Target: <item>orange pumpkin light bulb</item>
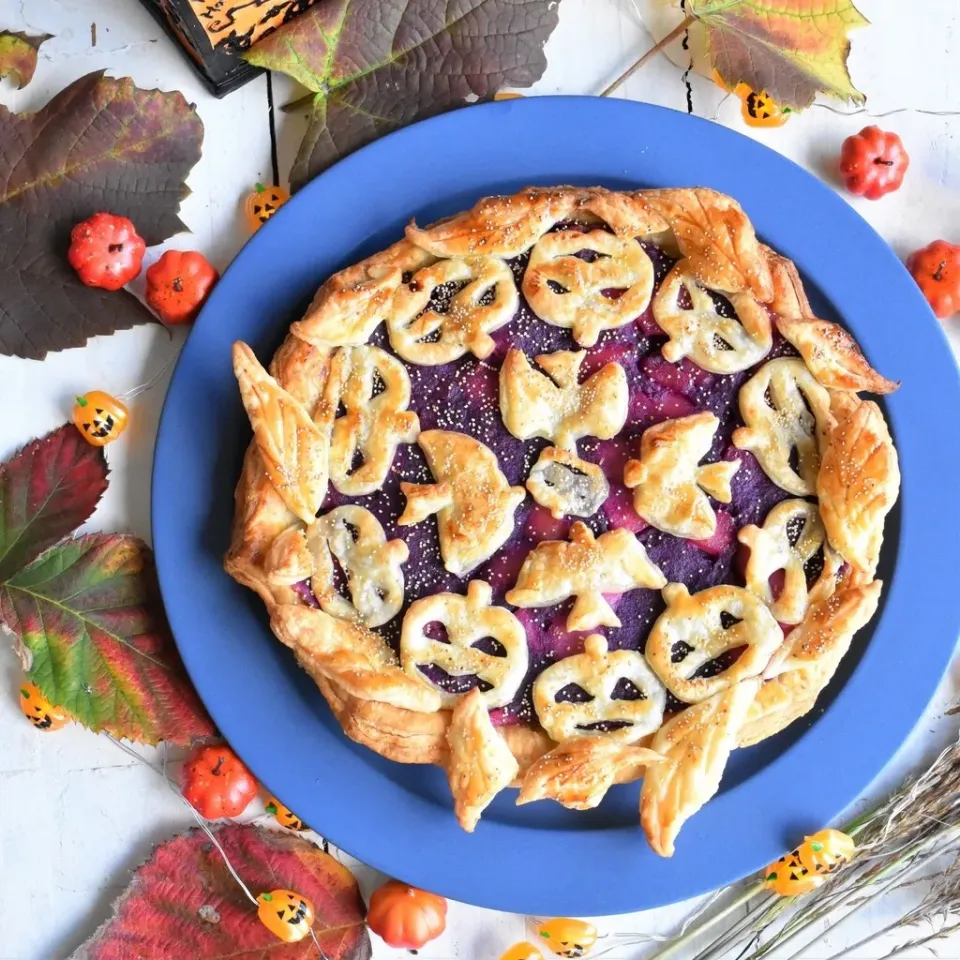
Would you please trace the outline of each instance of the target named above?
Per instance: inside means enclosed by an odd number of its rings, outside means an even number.
[[[62,707],[54,704],[45,697],[35,683],[27,681],[21,685],[19,701],[22,712],[37,729],[45,731],[53,731],[61,728],[69,722],[70,717]]]
[[[856,849],[855,841],[848,835],[835,829],[824,829],[806,838],[797,851],[800,862],[810,871],[821,876],[832,873],[841,867],[851,859]]]
[[[259,182],[253,190],[246,196],[244,202],[244,212],[248,227],[254,232],[264,223],[285,203],[290,199],[289,193],[281,187],[275,186],[266,187]]]
[[[301,819],[275,797],[271,796],[268,800],[265,806],[266,812],[272,815],[280,825],[288,829],[296,831],[301,831],[309,829]]]
[[[767,889],[781,896],[797,896],[811,891],[822,884],[823,877],[812,871],[801,862],[798,850],[793,850],[765,868],[764,879]]]
[[[554,954],[567,958],[583,958],[597,940],[597,930],[593,925],[581,920],[569,918],[557,918],[537,925],[536,933]]]
[[[92,445],[102,447],[116,439],[127,427],[129,415],[127,407],[119,400],[107,393],[95,389],[77,397],[72,414],[73,421],[85,440]]]
[[[543,960],[543,955],[537,947],[527,942],[522,942],[514,945],[510,948],[501,956],[500,960]]]
[[[262,893],[258,897],[258,918],[277,938],[286,943],[298,942],[308,936],[315,918],[314,908],[311,902],[294,891],[281,889]]]
[[[441,934],[445,928],[446,923],[447,901],[441,897],[392,879],[376,890],[371,896],[367,918],[368,927],[390,946],[409,949],[418,949]]]

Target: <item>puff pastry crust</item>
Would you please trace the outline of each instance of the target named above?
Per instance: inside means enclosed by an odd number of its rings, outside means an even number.
[[[402,241],[328,278],[265,370],[244,343],[234,347],[234,367],[255,436],[244,459],[226,570],[264,598],[274,631],[316,683],[347,736],[397,762],[438,764],[447,772],[458,818],[468,830],[504,786],[520,786],[519,803],[548,798],[576,810],[597,805],[611,785],[644,778],[640,820],[655,850],[669,856],[682,823],[715,792],[730,750],[771,736],[813,707],[853,640],[876,611],[882,584],[874,580],[885,519],[899,492],[898,460],[882,412],[857,391],[885,394],[898,386],[874,370],[846,330],[814,316],[794,264],[760,243],[737,201],[705,188],[613,192],[601,188],[553,187],[480,200],[472,209],[425,228],[410,224]],[[668,535],[707,539],[716,529],[713,501],[729,501],[737,461],[700,465],[716,437],[717,420],[705,411],[649,427],[638,444],[627,431],[635,359],[617,352],[581,380],[586,350],[563,350],[529,359],[518,349],[496,350],[514,317],[559,328],[550,335],[586,348],[638,317],[648,306],[669,339],[662,352],[669,363],[686,358],[718,377],[758,365],[738,397],[745,425],[733,433],[734,445],[753,454],[771,479],[793,496],[737,535],[750,548],[745,589],[722,585],[691,595],[682,585],[668,584],[635,535],[617,527],[619,484],[595,439],[628,447],[633,459],[624,471],[640,516]],[[571,632],[621,624],[604,594],[663,588],[668,606],[646,641],[645,651],[609,649],[603,636],[588,636],[583,650],[542,669],[531,690],[538,722],[495,727],[489,710],[516,703],[530,668],[524,617],[494,603],[489,585],[476,581],[406,598],[404,527],[435,515],[440,552],[447,572],[462,579],[508,543],[525,488],[511,485],[495,454],[472,436],[440,429],[423,431],[410,404],[415,367],[458,361],[465,371],[474,363],[468,354],[500,367],[501,419],[515,438],[545,438],[552,446],[527,446],[520,483],[560,521],[585,516],[596,530],[575,521],[566,540],[540,542],[524,557],[507,603],[540,608],[574,600],[565,625]],[[372,512],[376,499],[342,505],[343,497],[377,497],[403,442],[421,447],[435,482],[401,484],[408,501],[391,540]],[[652,245],[678,261],[655,295]],[[375,629],[397,621],[407,601],[398,657]],[[773,324],[799,355],[769,360]],[[663,724],[668,689],[689,705]],[[522,292],[537,319],[517,310]],[[785,640],[777,621],[795,626]]]

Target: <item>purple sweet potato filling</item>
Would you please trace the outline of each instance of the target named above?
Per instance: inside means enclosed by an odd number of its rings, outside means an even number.
[[[756,369],[729,376],[709,374],[688,361],[669,365],[659,353],[666,337],[657,327],[649,309],[632,324],[603,333],[583,363],[583,378],[607,362],[616,361],[626,370],[630,391],[630,416],[624,430],[613,440],[582,439],[578,445],[580,455],[601,465],[611,483],[611,495],[597,513],[585,521],[598,535],[614,527],[626,527],[635,533],[670,582],[682,582],[693,592],[718,584],[744,582],[734,564],[737,530],[749,523],[761,523],[772,506],[790,496],[768,479],[751,454],[732,447],[731,431],[742,423],[737,404],[737,391]],[[718,416],[721,425],[706,461],[739,458],[742,464],[733,481],[733,501],[727,505],[713,504],[718,513],[717,535],[708,542],[697,543],[667,535],[645,525],[633,511],[631,494],[622,484],[623,467],[645,429],[656,422],[708,409]],[[499,414],[498,371],[507,350],[515,345],[529,356],[577,348],[569,331],[538,320],[522,297],[515,319],[493,334],[498,349],[484,362],[469,355],[436,368],[407,364],[412,390],[411,407],[419,416],[422,429],[443,429],[467,433],[487,445],[496,455],[510,484],[523,485],[546,440],[522,442],[509,435]],[[442,567],[435,517],[411,527],[398,527],[396,522],[405,505],[399,482],[434,482],[418,446],[400,445],[384,489],[362,498],[344,497],[331,486],[322,509],[352,502],[368,508],[380,520],[388,539],[403,538],[411,554],[405,566],[405,602],[400,614],[378,631],[396,648],[404,612],[414,599],[444,591],[464,593],[469,579],[483,579],[492,585],[495,603],[506,605],[503,594],[512,587],[526,554],[541,540],[565,538],[570,520],[556,520],[529,497],[516,509],[514,534],[498,554],[463,579],[452,575]],[[491,713],[495,723],[527,722],[534,719],[530,693],[533,680],[548,664],[582,650],[584,633],[569,633],[564,626],[572,599],[555,607],[514,611],[526,628],[530,654],[530,671],[514,702]],[[623,626],[603,629],[612,648],[642,649],[652,624],[665,607],[658,591],[636,590],[610,599]],[[477,677],[450,678],[435,666],[424,671],[447,690],[463,692],[477,685]],[[657,248],[644,244],[656,267],[658,287],[674,262]],[[792,353],[788,343],[777,337],[770,357]],[[296,586],[304,602],[317,605],[307,582]],[[519,286],[527,256],[510,261]],[[389,350],[385,329],[380,327],[370,341]],[[454,290],[439,290],[432,307],[450,298]],[[727,301],[716,295],[720,309],[733,310]]]

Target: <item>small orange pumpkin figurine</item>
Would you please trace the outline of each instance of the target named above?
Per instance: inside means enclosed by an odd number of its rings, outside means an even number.
[[[368,927],[390,946],[409,949],[418,949],[441,934],[446,926],[447,901],[441,897],[392,879],[380,887],[371,895],[367,919]]]
[[[103,446],[115,440],[126,428],[129,415],[128,409],[121,401],[103,391],[95,390],[76,397],[72,420],[87,442],[95,446]]]
[[[801,862],[798,849],[795,849],[768,866],[764,872],[764,881],[767,889],[781,896],[796,896],[809,892],[822,884],[823,877],[810,869]]]
[[[264,223],[286,202],[290,199],[289,193],[281,187],[276,186],[266,187],[261,183],[257,183],[254,190],[246,196],[244,203],[244,210],[247,223],[253,233]]]
[[[54,704],[45,697],[35,683],[27,681],[21,685],[19,702],[22,712],[36,728],[45,731],[53,731],[61,728],[69,722],[70,718],[63,708]]]
[[[824,829],[806,838],[797,851],[800,862],[809,870],[818,875],[826,875],[834,872],[850,860],[856,849],[855,841],[848,835],[835,829]]]
[[[311,902],[294,891],[280,889],[269,892],[261,893],[258,897],[258,917],[265,927],[282,941],[288,943],[298,942],[309,934],[315,918],[314,908]]]
[[[597,930],[593,925],[581,920],[569,918],[558,918],[537,924],[536,933],[554,954],[566,958],[583,958],[597,940]]]
[[[271,796],[268,800],[265,806],[266,812],[272,815],[281,826],[294,831],[301,831],[309,829],[301,819],[275,797]]]
[[[525,942],[521,942],[514,945],[505,952],[500,958],[500,960],[543,960],[543,955],[539,949],[531,943]]]

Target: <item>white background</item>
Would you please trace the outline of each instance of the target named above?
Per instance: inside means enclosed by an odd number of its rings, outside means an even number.
[[[68,956],[107,915],[109,906],[155,843],[192,824],[188,813],[160,779],[107,741],[77,727],[42,736],[24,721],[17,708],[18,664],[13,655],[0,654],[0,960],[36,960]],[[271,180],[265,79],[260,78],[220,102],[211,97],[154,21],[135,0],[0,0],[0,27],[56,35],[42,47],[36,78],[23,92],[0,81],[0,101],[15,111],[36,110],[68,83],[94,69],[132,77],[141,88],[180,89],[197,107],[205,126],[204,154],[188,181],[192,190],[181,215],[194,234],[174,237],[167,246],[201,249],[221,269],[247,239],[238,200],[257,182]],[[851,67],[855,81],[868,95],[872,113],[908,107],[940,111],[960,110],[960,84],[954,61],[960,53],[960,13],[955,0],[860,0],[859,6],[874,25],[855,34]],[[159,327],[145,327],[94,340],[86,348],[50,355],[43,364],[0,356],[0,396],[9,415],[0,417],[0,458],[65,421],[74,394],[99,387],[118,395],[153,377],[179,348],[181,333],[172,340]],[[905,112],[877,122],[901,134],[913,161],[903,189],[876,203],[848,198],[902,256],[937,237],[960,243],[960,119]],[[562,0],[559,27],[547,46],[549,67],[535,93],[596,93],[650,43],[632,0]],[[111,485],[90,525],[91,529],[129,530],[149,540],[150,467],[155,433],[167,376],[135,402],[133,424],[123,439],[110,447]],[[752,131],[742,125],[737,106],[708,81],[692,75],[694,111],[762,140],[832,184],[840,141],[871,120],[815,108],[778,130]],[[419,954],[426,960],[492,960],[523,935],[523,918],[451,903],[448,931]],[[957,720],[942,713],[953,703],[960,677],[955,666],[908,743],[871,792],[876,793],[955,735]],[[685,109],[686,95],[679,70],[662,56],[644,67],[618,94]],[[670,932],[690,907],[683,906],[600,921],[603,932]],[[889,906],[863,915],[807,955],[822,959],[888,921]],[[299,117],[281,115],[280,169],[288,171],[302,130]],[[278,104],[295,97],[292,83],[275,78]],[[644,949],[620,945],[607,957],[640,958]],[[882,941],[852,957],[879,958],[892,943]],[[376,960],[407,955],[373,940]],[[960,957],[960,938],[941,946],[941,956]],[[960,348],[960,321],[945,324],[955,349]],[[360,868],[365,893],[380,879]],[[531,883],[547,864],[530,864]],[[91,46],[91,22],[97,23],[97,45]],[[910,329],[904,321],[904,349],[909,349]],[[224,478],[225,497],[234,479]]]

